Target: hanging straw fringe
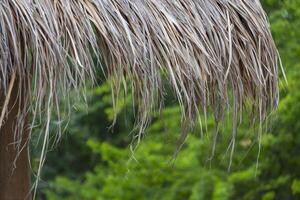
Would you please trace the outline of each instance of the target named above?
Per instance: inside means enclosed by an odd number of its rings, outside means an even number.
[[[8,75],[14,71],[21,80],[29,80],[28,93],[31,99],[29,107],[33,115],[33,124],[46,115],[45,129],[49,132],[49,121],[52,110],[57,110],[62,94],[68,94],[69,88],[83,88],[87,80],[94,80],[95,68],[98,62],[103,64],[101,69],[106,77],[112,80],[112,88],[114,92],[113,105],[117,107],[117,97],[124,80],[130,80],[138,111],[137,119],[139,129],[136,141],[140,140],[148,123],[151,111],[155,110],[157,103],[163,100],[164,87],[162,78],[167,78],[174,91],[181,106],[184,124],[193,125],[198,117],[206,120],[207,112],[211,109],[218,123],[222,122],[227,108],[232,107],[233,126],[235,130],[239,119],[238,114],[242,113],[247,104],[251,105],[254,114],[250,114],[253,120],[261,123],[278,105],[278,68],[279,62],[278,53],[270,32],[267,18],[258,0],[113,0],[73,0],[0,0],[0,84],[5,91],[10,87]],[[49,133],[44,133],[45,139],[49,139]],[[27,112],[25,108],[20,108],[20,112]],[[237,135],[234,129],[233,138]]]

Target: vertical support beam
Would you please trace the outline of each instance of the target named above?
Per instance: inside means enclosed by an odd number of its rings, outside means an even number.
[[[31,199],[30,192],[30,169],[28,153],[28,143],[29,131],[27,126],[25,126],[22,137],[21,145],[25,147],[22,150],[18,156],[16,163],[14,163],[17,156],[18,152],[14,145],[14,132],[16,128],[18,112],[19,112],[18,106],[25,106],[23,101],[19,104],[20,100],[18,96],[17,80],[16,80],[12,89],[11,96],[7,108],[9,112],[7,116],[4,121],[0,130],[0,200],[27,200]],[[0,94],[0,105],[2,109],[6,97],[2,94]]]

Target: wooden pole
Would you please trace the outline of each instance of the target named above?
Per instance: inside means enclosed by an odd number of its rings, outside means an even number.
[[[16,127],[17,122],[17,118],[19,110],[18,108],[20,105],[25,106],[23,101],[19,105],[19,98],[23,99],[18,94],[17,81],[18,80],[14,81],[9,100],[7,103],[8,115],[6,115],[0,130],[0,200],[27,200],[31,199],[30,192],[30,170],[28,152],[28,139],[29,135],[28,127],[25,127],[22,136],[21,147],[24,147],[19,154],[14,143],[14,135]],[[2,110],[5,103],[6,96],[0,93],[0,104]],[[16,163],[14,162],[17,157]]]

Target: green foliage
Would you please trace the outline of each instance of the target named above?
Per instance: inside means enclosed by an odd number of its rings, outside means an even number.
[[[257,129],[249,130],[249,124],[241,124],[238,130],[238,137],[230,173],[228,167],[230,159],[230,152],[228,148],[231,138],[231,130],[229,125],[224,127],[220,133],[213,159],[211,159],[212,139],[214,132],[213,120],[209,117],[208,122],[208,133],[201,134],[201,130],[197,128],[190,134],[176,158],[172,156],[176,150],[181,129],[180,124],[181,118],[179,106],[173,103],[172,97],[167,96],[166,107],[161,113],[153,113],[154,120],[148,129],[146,136],[136,149],[128,147],[132,138],[129,134],[134,126],[134,113],[130,105],[131,97],[124,98],[117,108],[119,113],[117,121],[112,131],[108,128],[114,120],[110,96],[110,88],[106,82],[99,87],[88,92],[89,108],[83,104],[76,105],[77,111],[72,116],[67,133],[61,144],[54,151],[49,154],[44,173],[44,180],[49,182],[41,184],[41,199],[45,198],[51,200],[106,200],[110,199],[119,200],[147,199],[176,200],[229,200],[233,199],[244,200],[281,200],[300,199],[300,133],[300,67],[300,0],[264,0],[263,3],[269,15],[273,33],[279,48],[286,71],[289,84],[288,88],[282,87],[280,104],[278,113],[273,117],[271,125],[262,136],[262,149],[259,155],[258,166],[256,161],[258,156]]]
[[[293,194],[299,194],[300,192],[300,180],[295,179],[294,181],[293,179],[292,185],[292,189],[291,187]]]

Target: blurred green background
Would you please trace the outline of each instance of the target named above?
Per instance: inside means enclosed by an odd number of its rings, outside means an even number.
[[[222,130],[219,137],[214,158],[210,159],[214,129],[214,122],[209,117],[208,130],[202,137],[199,129],[193,130],[175,160],[173,156],[177,146],[177,141],[181,131],[181,115],[179,106],[171,95],[166,97],[165,107],[160,114],[154,113],[152,122],[147,130],[147,135],[134,154],[129,146],[132,138],[134,123],[134,113],[131,108],[131,97],[121,98],[117,123],[112,129],[108,129],[113,121],[113,114],[110,87],[107,82],[101,82],[100,86],[87,91],[88,108],[85,104],[76,104],[67,128],[58,145],[54,146],[47,156],[47,160],[43,169],[42,180],[39,185],[39,199],[60,200],[138,200],[142,199],[157,200],[227,200],[231,199],[258,200],[281,200],[300,199],[300,48],[300,0],[262,0],[263,5],[269,15],[272,31],[280,52],[289,83],[288,88],[281,82],[281,98],[279,110],[273,117],[270,125],[262,137],[262,148],[259,155],[258,150],[258,131],[254,128],[250,129],[249,123],[241,124],[238,130],[238,139],[230,172],[228,169],[230,158],[229,146],[231,133],[230,126],[225,126]],[[36,151],[34,155],[33,165],[35,168],[39,156]]]

